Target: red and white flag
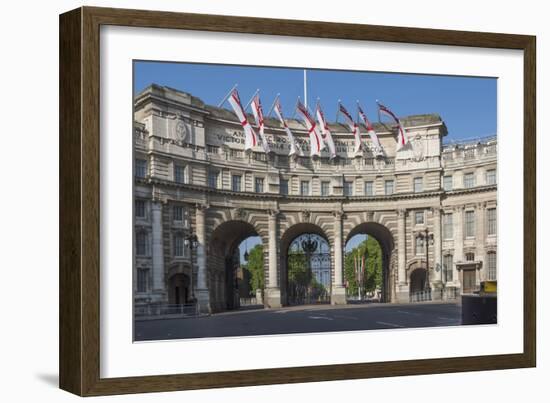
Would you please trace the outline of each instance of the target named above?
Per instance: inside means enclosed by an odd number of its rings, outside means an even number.
[[[327,124],[323,113],[320,105],[318,102],[316,109],[316,114],[317,120],[320,125],[322,134],[323,136],[323,140],[327,146],[329,150],[330,154],[330,159],[336,158],[336,150],[334,142],[332,137],[331,132]]]
[[[355,121],[343,105],[339,102],[339,112],[344,116],[347,123],[354,136],[355,142],[354,153],[356,156],[362,154],[362,145],[359,128]]]
[[[401,150],[409,141],[404,128],[397,116],[388,108],[377,101],[378,107],[379,107],[379,111],[394,120],[398,127],[397,150]]]
[[[274,103],[274,109],[275,113],[283,126],[284,129],[287,134],[288,139],[290,146],[289,156],[293,156],[297,154],[303,156],[303,153],[299,146],[296,142],[292,133],[285,120],[283,116],[282,106],[281,106],[279,98],[277,97]]]
[[[296,108],[298,113],[302,118],[307,128],[309,136],[310,142],[310,156],[320,156],[321,152],[325,147],[325,145],[321,137],[317,131],[316,124],[314,120],[309,113],[304,105],[299,101]]]
[[[239,120],[243,128],[245,135],[245,150],[250,150],[257,145],[258,141],[257,135],[252,127],[248,121],[240,100],[239,95],[237,89],[235,89],[229,94],[228,100]]]
[[[357,105],[359,114],[361,118],[367,129],[367,133],[369,136],[373,144],[373,150],[376,155],[383,155],[382,147],[375,131],[374,128],[359,104]]]
[[[259,94],[257,93],[253,98],[251,103],[252,109],[253,114],[259,131],[259,135],[264,151],[267,153],[271,152],[269,144],[265,136],[264,130],[265,126],[263,112]]]

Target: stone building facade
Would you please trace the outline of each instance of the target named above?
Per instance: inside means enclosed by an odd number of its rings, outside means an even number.
[[[305,126],[291,118],[288,123],[306,155],[295,159],[288,157],[289,145],[282,127],[277,120],[266,118],[266,135],[275,153],[268,155],[258,149],[246,154],[244,150],[244,135],[235,115],[228,110],[206,105],[197,97],[171,88],[152,85],[136,96],[134,114],[134,216],[135,234],[134,295],[136,304],[169,304],[198,303],[201,310],[215,312],[234,307],[233,267],[238,266],[238,244],[253,234],[261,238],[265,259],[264,304],[269,307],[286,305],[287,255],[290,243],[302,234],[311,233],[321,235],[331,245],[331,304],[346,304],[343,261],[345,244],[355,234],[367,234],[377,239],[383,250],[383,300],[387,302],[408,302],[429,288],[433,299],[446,298],[473,291],[485,280],[496,280],[497,138],[471,143],[444,145],[443,140],[448,131],[441,118],[434,114],[403,117],[402,121],[411,141],[407,148],[396,153],[395,127],[376,123],[375,128],[385,152],[384,158],[375,158],[369,150],[369,140],[363,135],[367,146],[363,157],[353,158],[353,138],[345,125],[330,123],[339,157],[331,161],[326,154],[314,160],[309,157]],[[196,247],[187,247],[190,234],[197,237]]]

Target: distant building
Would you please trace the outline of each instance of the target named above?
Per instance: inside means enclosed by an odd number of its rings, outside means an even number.
[[[450,298],[477,290],[481,281],[497,278],[497,137],[477,142],[447,145],[442,144],[447,130],[442,118],[433,114],[401,117],[412,144],[404,150],[396,153],[395,129],[390,126],[375,124],[386,157],[377,160],[368,150],[363,157],[352,158],[353,139],[345,125],[330,123],[339,157],[331,162],[326,154],[314,161],[306,155],[295,160],[288,157],[289,146],[279,121],[266,118],[266,134],[275,154],[267,155],[259,148],[248,155],[244,150],[244,139],[240,124],[232,112],[204,104],[199,98],[171,88],[152,85],[136,96],[134,146],[135,239],[134,296],[136,304],[199,302],[201,310],[216,312],[234,307],[235,296],[241,293],[241,281],[237,292],[233,282],[238,261],[238,246],[243,239],[256,234],[261,238],[265,257],[265,305],[275,307],[287,304],[287,255],[291,242],[304,233],[319,234],[330,246],[330,299],[333,304],[346,304],[343,268],[343,249],[347,241],[356,234],[367,234],[379,240],[383,253],[383,277],[382,300],[388,302],[407,302],[426,289],[428,276],[433,299]],[[307,154],[307,132],[300,122],[290,119],[288,124]],[[422,237],[426,228],[433,236],[433,243],[428,242],[429,275],[426,269],[426,242]],[[198,249],[189,249],[185,240],[192,232],[199,238]]]

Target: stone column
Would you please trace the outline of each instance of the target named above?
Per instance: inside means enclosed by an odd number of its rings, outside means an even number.
[[[406,277],[406,209],[399,209],[397,212],[397,233],[398,263],[398,280],[396,296],[396,302],[409,302],[409,290]]]
[[[331,304],[335,305],[346,304],[346,295],[343,278],[344,278],[343,267],[343,251],[342,228],[342,220],[344,215],[342,211],[336,211],[334,214],[335,217],[334,222],[334,278],[332,286]]]
[[[485,253],[486,231],[486,203],[480,203],[477,205],[476,220],[476,249],[475,253],[476,257],[476,260],[481,262],[481,266],[477,278],[477,282],[484,281],[486,278],[486,272],[487,268],[485,262]]]
[[[433,243],[434,252],[434,268],[439,269],[439,272],[436,271],[436,275],[440,275],[434,280],[440,281],[444,281],[443,269],[442,264],[442,260],[441,223],[441,211],[438,207],[433,210],[434,219],[433,223],[434,245]]]
[[[151,205],[152,233],[152,263],[153,291],[155,302],[160,302],[166,294],[164,266],[163,239],[162,214],[162,204],[155,200]]]
[[[205,248],[206,244],[205,216],[208,206],[204,205],[196,205],[196,228],[195,230],[197,238],[196,258],[198,271],[197,274],[197,291],[196,295],[199,306],[199,311],[202,313],[210,313],[210,306],[209,291],[207,283],[207,272]]]
[[[456,263],[464,261],[463,247],[464,241],[463,232],[463,228],[464,206],[461,206],[454,209],[453,221],[454,243],[454,248],[453,259],[454,263],[453,274],[453,278],[455,283],[460,283],[459,274]]]
[[[277,268],[279,259],[278,248],[278,216],[279,212],[276,210],[270,210],[268,220],[268,273],[269,279],[267,288],[266,303],[268,307],[281,307],[281,293],[278,281],[278,275]]]

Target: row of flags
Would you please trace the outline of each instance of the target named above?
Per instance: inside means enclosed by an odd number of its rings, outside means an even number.
[[[256,131],[247,120],[245,109],[241,102],[235,86],[220,104],[220,107],[227,99],[242,126],[245,136],[245,150],[250,150],[260,144],[266,153],[272,152],[265,134],[265,123],[263,111],[258,90],[254,95],[250,103],[255,122]],[[296,112],[303,122],[308,132],[310,147],[310,156],[320,156],[322,151],[326,149],[332,159],[336,157],[336,147],[319,102],[315,108],[314,118],[306,106],[299,99],[296,105]],[[358,156],[363,154],[365,147],[361,137],[360,127],[342,103],[338,101],[338,115],[341,114],[354,137],[354,155]],[[272,108],[281,123],[287,135],[290,146],[289,156],[306,156],[296,140],[284,117],[279,97],[277,95]],[[379,114],[383,114],[395,122],[398,128],[397,145],[398,152],[408,143],[406,132],[399,118],[388,108],[377,101]],[[372,143],[375,156],[383,156],[384,152],[373,126],[358,103],[358,114],[367,131],[369,137]]]

